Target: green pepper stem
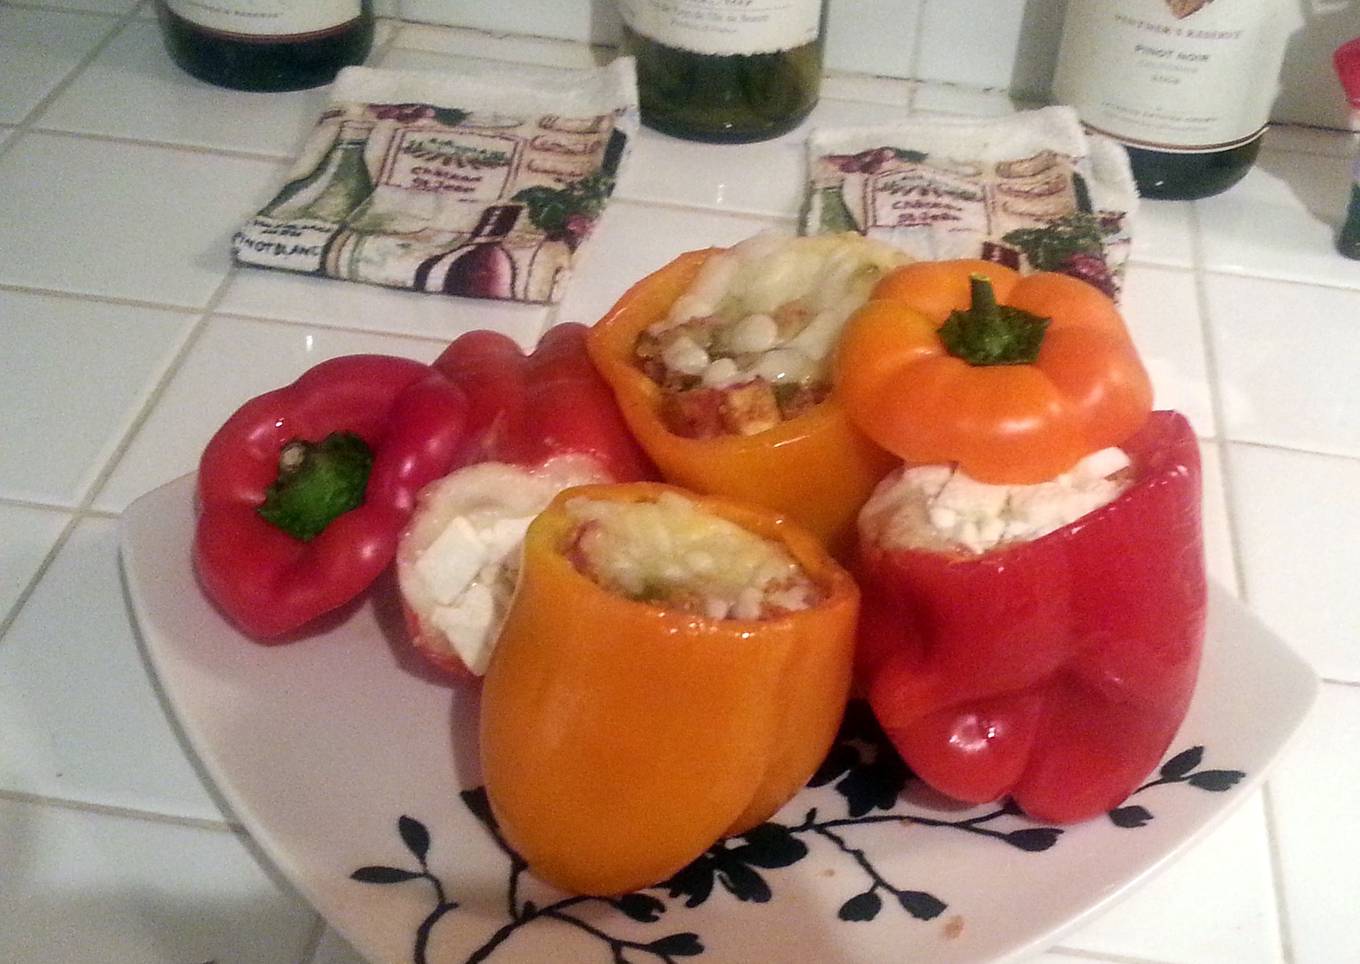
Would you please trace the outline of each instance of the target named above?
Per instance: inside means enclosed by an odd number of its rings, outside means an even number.
[[[993,286],[988,278],[979,274],[971,274],[970,279],[970,310],[976,316],[990,320],[996,316],[998,307]]]
[[[971,303],[969,309],[953,311],[937,333],[949,353],[975,366],[1031,364],[1036,360],[1050,319],[1012,306],[998,304],[993,286],[987,277],[975,273],[969,277]]]
[[[333,432],[318,443],[296,438],[285,445],[279,454],[279,474],[257,511],[266,522],[303,541],[309,541],[318,535],[338,516],[361,505],[373,461],[372,451],[362,438],[352,432]]]

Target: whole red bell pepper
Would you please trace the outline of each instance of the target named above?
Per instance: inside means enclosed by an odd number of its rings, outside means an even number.
[[[203,591],[234,624],[260,641],[275,642],[358,596],[393,559],[400,531],[414,509],[419,489],[448,471],[466,431],[467,400],[462,390],[428,366],[408,358],[355,354],[319,363],[290,385],[253,398],[234,413],[210,440],[200,460],[197,488],[198,514],[192,560]]]
[[[408,632],[417,652],[446,678],[455,680],[481,677],[515,586],[519,545],[530,520],[563,488],[586,483],[627,482],[656,479],[656,470],[630,434],[609,388],[587,354],[584,326],[564,323],[547,330],[533,352],[526,355],[510,337],[491,331],[473,331],[454,340],[433,366],[464,390],[469,400],[468,431],[454,459],[454,471],[421,494],[421,505],[402,536],[397,555],[397,571]]]
[[[510,337],[491,331],[473,331],[454,340],[433,365],[466,391],[471,403],[467,438],[457,458],[458,466],[487,461],[497,461],[532,468],[559,454],[588,454],[597,460],[607,476],[617,482],[657,479],[657,471],[633,437],[621,415],[611,390],[596,370],[586,349],[586,326],[570,323],[553,326],[543,335],[532,354],[525,355]]]
[[[1031,817],[1050,822],[1080,821],[1114,808],[1156,766],[1184,716],[1194,687],[1204,631],[1206,590],[1200,518],[1200,472],[1196,438],[1180,414],[1156,411],[1122,447],[1132,460],[1133,481],[1114,501],[1044,537],[975,556],[886,547],[864,538],[857,563],[863,598],[857,670],[879,721],[911,769],[930,786],[956,799],[980,804],[1008,794]]]

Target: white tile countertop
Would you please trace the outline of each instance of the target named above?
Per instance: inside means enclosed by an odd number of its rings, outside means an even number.
[[[565,300],[557,309],[515,308],[232,267],[228,242],[235,227],[269,198],[326,97],[324,90],[262,96],[211,89],[176,71],[164,53],[148,6],[131,0],[0,2],[0,569],[0,962],[340,964],[359,960],[269,864],[186,754],[147,671],[119,578],[118,515],[139,495],[194,468],[204,441],[236,406],[330,356],[370,350],[430,360],[461,331],[494,326],[530,345],[553,320],[594,321],[630,283],[684,249],[734,242],[768,226],[792,227],[800,197],[804,129],[746,148],[693,145],[646,132]],[[1159,406],[1184,410],[1203,440],[1210,571],[1312,664],[1324,681],[1318,706],[1268,781],[1183,858],[1039,959],[1050,962],[1360,962],[1360,837],[1350,825],[1360,805],[1360,267],[1334,253],[1331,241],[1346,204],[1351,138],[1331,132],[1275,129],[1254,171],[1229,193],[1195,204],[1144,202],[1137,219],[1125,312],[1154,379]],[[584,67],[601,53],[581,45],[384,22],[373,64],[434,69],[463,56]],[[859,122],[923,112],[1000,113],[1015,107],[997,93],[834,75],[810,124]]]

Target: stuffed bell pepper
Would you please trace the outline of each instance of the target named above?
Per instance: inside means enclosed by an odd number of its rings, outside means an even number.
[[[832,743],[850,682],[858,589],[812,535],[767,510],[650,483],[574,488],[559,494],[527,530],[520,583],[486,676],[481,705],[481,752],[488,797],[507,841],[542,879],[580,894],[620,894],[664,880],[725,835],[744,832],[764,821],[805,784]]]
[[[491,331],[476,331],[457,338],[433,365],[469,398],[468,428],[451,473],[421,491],[419,508],[401,537],[396,566],[410,634],[418,653],[450,678],[480,677],[484,673],[496,635],[514,589],[522,540],[530,521],[564,488],[582,484],[655,478],[655,471],[630,435],[611,394],[586,355],[583,326],[566,323],[548,330],[533,353],[526,356],[511,338]]]
[[[631,429],[668,481],[696,490],[755,502],[785,512],[838,550],[852,541],[854,514],[892,461],[848,422],[831,390],[831,359],[845,323],[885,273],[905,259],[901,251],[849,233],[796,239],[763,234],[732,247],[687,253],[634,286],[590,332],[590,354],[613,389]]]
[[[203,591],[245,634],[274,643],[357,597],[393,559],[400,533],[423,486],[447,473],[463,440],[468,403],[461,389],[428,366],[406,358],[358,354],[321,362],[292,384],[252,399],[235,412],[208,442],[199,464],[193,565]]]
[[[1188,422],[1173,412],[1150,413],[1151,390],[1121,320],[1105,296],[1073,279],[1037,275],[1022,279],[992,264],[965,262],[910,267],[888,280],[850,325],[841,348],[838,389],[857,424],[905,462],[877,488],[860,515],[857,573],[864,595],[857,666],[871,706],[906,762],[928,785],[959,800],[981,803],[1006,795],[1037,820],[1068,823],[1113,808],[1155,767],[1184,717],[1195,682],[1204,628],[1206,590],[1201,532],[1198,446]]]

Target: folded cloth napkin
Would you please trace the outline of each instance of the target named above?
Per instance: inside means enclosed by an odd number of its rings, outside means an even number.
[[[559,301],[573,261],[611,194],[638,122],[634,61],[623,57],[594,70],[470,69],[466,73],[404,72],[357,67],[343,69],[333,84],[330,101],[282,189],[233,239],[234,256],[241,263],[429,292],[539,303]]]
[[[809,140],[809,179],[801,229],[804,234],[852,230],[890,242],[920,259],[984,258],[1024,271],[1059,271],[1075,275],[1116,297],[1130,245],[1129,221],[1139,200],[1124,147],[1108,138],[1087,135],[1071,107],[1053,106],[993,119],[922,117],[884,126],[814,131]]]

